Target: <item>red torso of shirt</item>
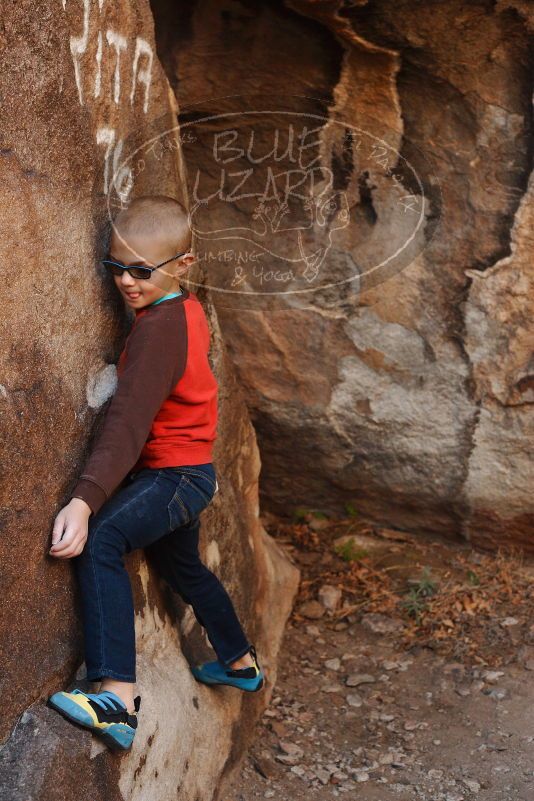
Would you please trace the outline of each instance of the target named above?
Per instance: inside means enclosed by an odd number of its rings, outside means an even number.
[[[145,467],[158,468],[169,466],[204,464],[212,461],[213,443],[216,437],[217,419],[217,401],[218,385],[208,360],[210,337],[207,321],[202,305],[194,294],[190,293],[183,303],[185,315],[187,336],[185,370],[162,405],[153,421],[147,440],[132,471]],[[126,347],[122,352],[117,364],[117,371],[120,375],[126,355]],[[145,314],[151,312],[146,308],[136,312],[135,326]]]

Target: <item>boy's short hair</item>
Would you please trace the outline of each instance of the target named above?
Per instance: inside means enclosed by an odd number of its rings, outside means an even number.
[[[113,222],[112,231],[128,244],[128,235],[163,236],[169,243],[170,249],[174,252],[188,251],[191,247],[192,238],[187,211],[181,203],[172,197],[161,195],[145,195],[134,198],[126,208],[120,210]]]

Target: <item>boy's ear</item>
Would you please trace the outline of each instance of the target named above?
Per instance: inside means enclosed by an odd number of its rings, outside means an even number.
[[[193,253],[189,253],[180,259],[180,263],[176,267],[174,274],[175,277],[179,277],[187,273],[192,264],[196,261],[196,257]]]
[[[196,255],[191,252],[189,252],[181,258],[181,266],[182,266],[186,269],[189,267],[197,260]]]

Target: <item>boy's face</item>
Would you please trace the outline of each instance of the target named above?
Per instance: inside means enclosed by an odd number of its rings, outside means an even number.
[[[149,279],[135,279],[127,271],[123,271],[122,276],[113,276],[114,282],[128,306],[139,309],[152,303],[170,292],[179,290],[178,278],[184,274],[195,259],[190,250],[186,255],[178,258],[153,271]],[[171,252],[168,242],[153,236],[149,238],[139,235],[124,237],[124,241],[114,230],[110,242],[109,254],[112,259],[128,266],[140,265],[154,267],[170,258],[180,251]]]

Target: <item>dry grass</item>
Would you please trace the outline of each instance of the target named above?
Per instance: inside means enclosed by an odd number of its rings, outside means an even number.
[[[331,520],[310,512],[293,521],[282,520],[269,515],[264,521],[268,532],[286,548],[301,568],[302,577],[293,617],[302,620],[297,610],[302,602],[316,598],[319,586],[330,583],[342,589],[342,605],[331,615],[333,624],[350,616],[352,621],[369,612],[380,613],[400,621],[399,644],[408,649],[415,645],[431,648],[451,658],[496,667],[514,660],[520,645],[534,644],[534,628],[532,617],[534,590],[526,565],[533,562],[515,548],[503,546],[495,553],[476,551],[468,544],[423,538],[404,532],[380,528],[353,517]],[[355,539],[339,547],[334,541],[342,536]]]

